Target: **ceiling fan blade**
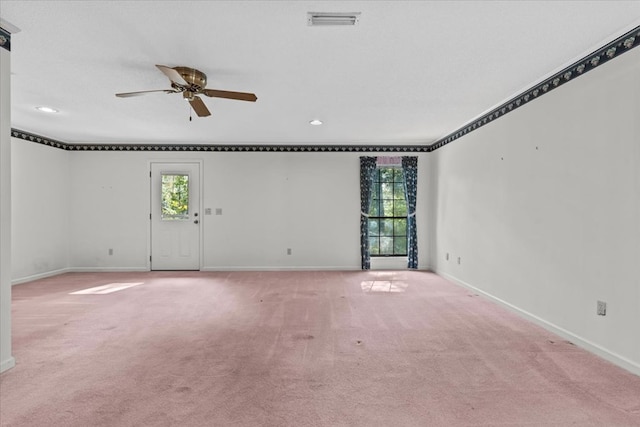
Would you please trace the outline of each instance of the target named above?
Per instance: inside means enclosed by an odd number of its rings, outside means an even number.
[[[180,74],[180,73],[173,68],[162,65],[156,65],[157,68],[161,71],[173,82],[182,85],[189,85]]]
[[[202,93],[210,97],[215,97],[246,101],[255,102],[257,99],[256,95],[252,93],[238,92],[227,91],[208,89],[203,89]]]
[[[177,93],[177,92],[173,90],[163,89],[161,90],[155,90],[141,91],[122,93],[117,93],[116,96],[119,97],[126,98],[124,97],[129,97],[140,96],[149,93],[159,92],[172,93]]]
[[[202,99],[196,96],[192,96],[194,97],[188,101],[195,112],[199,117],[204,117],[209,116],[212,114],[210,112],[202,100]]]

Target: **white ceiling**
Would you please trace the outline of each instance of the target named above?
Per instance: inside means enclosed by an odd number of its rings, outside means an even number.
[[[640,24],[640,1],[188,1],[1,1],[0,17],[21,29],[11,40],[12,98],[12,127],[70,143],[322,144],[426,144],[436,141],[495,106]],[[189,120],[189,108],[180,95],[159,93],[133,98],[115,98],[114,93],[169,88],[168,80],[154,65],[191,66],[208,74],[208,88],[256,93],[257,103],[204,97],[213,116]],[[309,27],[306,18],[307,12],[362,12],[356,27]],[[44,114],[34,109],[42,104],[60,110],[58,114]],[[323,126],[309,126],[310,119],[323,119]]]

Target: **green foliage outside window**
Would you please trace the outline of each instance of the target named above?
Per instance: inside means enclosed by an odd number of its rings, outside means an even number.
[[[400,256],[407,255],[407,203],[405,195],[403,169],[390,167],[381,167],[376,171],[372,191],[372,198],[369,213],[369,245],[371,256]]]
[[[189,176],[180,174],[162,174],[162,220],[183,219],[188,218],[189,212]]]

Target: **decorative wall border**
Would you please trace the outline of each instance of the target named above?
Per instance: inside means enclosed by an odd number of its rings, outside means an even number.
[[[65,150],[68,150],[69,144],[49,138],[16,129],[12,128],[11,131],[11,136],[17,138],[27,141],[41,144]]]
[[[520,94],[473,121],[428,146],[430,152],[442,147],[463,136],[524,105],[546,94],[568,82],[627,52],[640,44],[640,25],[592,53],[560,71],[528,90]]]
[[[69,151],[109,151],[132,152],[311,152],[315,153],[326,152],[380,152],[403,153],[428,152],[430,148],[426,145],[254,145],[246,144],[242,145],[188,144],[72,144],[59,141],[18,129],[12,129],[11,133],[13,137],[40,144]]]
[[[11,34],[7,31],[4,28],[0,27],[0,47],[1,47],[9,51],[11,51]]]
[[[542,96],[640,45],[640,25],[597,50],[513,98],[446,136],[428,145],[254,145],[174,144],[167,145],[159,144],[70,144],[12,128],[12,136],[26,140],[70,151],[125,151],[136,152],[140,151],[189,152],[326,152],[386,152],[399,153],[432,152]],[[0,27],[0,36],[6,33]]]

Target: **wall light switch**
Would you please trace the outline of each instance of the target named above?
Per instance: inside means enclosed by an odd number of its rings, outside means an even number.
[[[606,302],[601,301],[597,301],[597,315],[604,316],[606,315]]]
[[[211,215],[212,213],[212,209],[210,208],[205,208],[205,215]]]
[[[222,208],[216,208],[215,211],[215,215],[222,215]]]

